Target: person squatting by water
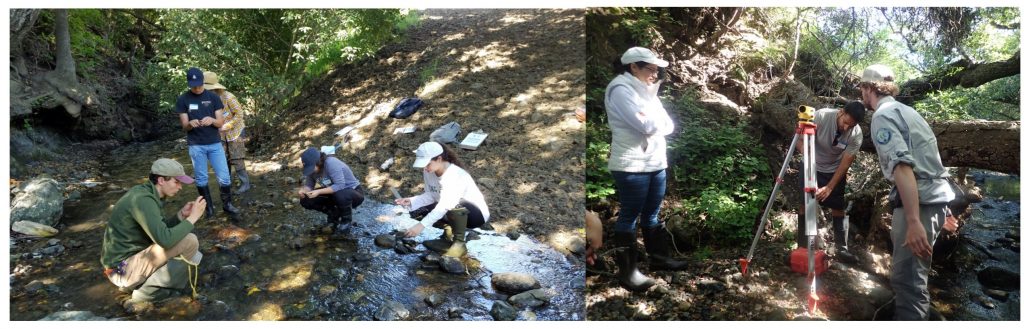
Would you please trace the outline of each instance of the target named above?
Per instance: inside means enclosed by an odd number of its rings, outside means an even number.
[[[660,58],[651,50],[640,47],[634,47],[627,50],[614,65],[617,75],[607,86],[604,101],[612,136],[608,166],[613,176],[620,205],[619,216],[614,228],[614,240],[616,245],[625,247],[624,251],[618,253],[617,261],[619,282],[628,289],[638,291],[645,290],[654,285],[655,281],[638,271],[639,254],[636,233],[637,221],[642,229],[645,248],[648,254],[649,269],[681,270],[686,268],[686,262],[671,258],[675,251],[671,236],[663,222],[659,222],[657,217],[665,194],[667,161],[665,136],[673,132],[674,124],[657,96],[661,80],[658,75],[668,62]]]
[[[951,217],[947,205],[956,197],[947,179],[949,175],[942,163],[938,149],[935,135],[929,125],[915,109],[899,102],[892,97],[900,92],[892,70],[885,65],[875,64],[863,70],[859,86],[864,104],[875,111],[872,117],[870,133],[877,151],[880,169],[886,179],[894,184],[888,200],[893,204],[891,238],[893,253],[890,279],[894,294],[894,319],[899,320],[926,320],[929,314],[930,298],[927,286],[932,258],[932,248],[936,240],[942,219]]]
[[[220,195],[224,210],[233,222],[237,222],[239,211],[232,203],[231,181],[224,149],[221,143],[219,128],[224,125],[223,104],[220,97],[214,93],[204,88],[204,75],[200,69],[193,67],[187,70],[187,81],[190,89],[179,96],[176,105],[176,109],[183,129],[187,134],[189,153],[193,166],[198,193],[207,201],[206,208],[206,217],[213,217],[215,212],[208,183],[208,165],[212,166],[220,186]]]
[[[846,213],[845,189],[847,184],[847,172],[855,160],[862,143],[862,132],[859,123],[864,120],[865,110],[863,103],[856,101],[848,104],[842,109],[819,109],[815,111],[814,118],[816,133],[814,140],[816,173],[818,183],[815,198],[823,207],[831,209],[832,222],[837,258],[842,262],[850,264],[858,263],[857,257],[848,250],[848,231],[849,223]],[[798,216],[798,228],[797,241],[798,247],[807,247],[805,212],[802,204]],[[802,151],[803,140],[798,138],[797,149]],[[803,177],[802,166],[799,178]]]
[[[226,153],[228,164],[234,167],[234,171],[242,185],[237,190],[238,195],[247,192],[251,187],[251,183],[245,167],[245,156],[246,158],[244,111],[236,96],[225,88],[220,82],[218,74],[208,70],[204,75],[204,88],[212,91],[219,96],[224,106],[224,124],[219,128],[222,145]]]
[[[406,232],[406,237],[414,237],[420,234],[427,225],[443,229],[444,233],[437,239],[424,241],[423,245],[429,249],[453,257],[462,257],[466,252],[466,231],[483,225],[489,218],[490,212],[483,195],[473,179],[450,148],[436,142],[421,143],[415,152],[417,156],[412,168],[422,168],[425,187],[425,191],[413,197],[396,199],[395,203],[413,210],[409,215],[420,222]]]
[[[300,155],[303,166],[302,174],[305,179],[303,185],[297,192],[300,198],[300,205],[307,209],[319,211],[325,213],[333,230],[332,234],[336,235],[349,230],[353,218],[352,211],[364,202],[364,197],[359,182],[348,165],[333,155],[325,154],[314,148],[308,148]]]
[[[188,288],[190,282],[195,287],[190,275],[198,276],[198,268],[193,275],[188,265],[198,266],[204,255],[200,252],[197,236],[191,232],[203,213],[206,203],[202,196],[185,204],[173,217],[164,217],[161,210],[165,200],[174,196],[181,190],[183,184],[193,184],[193,179],[186,174],[181,164],[174,160],[163,158],[152,163],[148,182],[132,187],[113,207],[104,232],[100,259],[105,277],[124,292],[132,291],[131,301],[156,301],[171,297]]]

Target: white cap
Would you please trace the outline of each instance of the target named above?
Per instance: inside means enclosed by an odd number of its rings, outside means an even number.
[[[668,62],[659,58],[654,52],[646,48],[640,47],[634,47],[629,49],[622,55],[621,60],[622,64],[625,65],[641,61],[648,63],[657,65],[659,67],[668,67]]]
[[[428,164],[430,160],[442,154],[443,150],[442,146],[436,142],[425,142],[420,145],[415,152],[417,157],[413,165],[414,168],[423,168]]]
[[[887,66],[880,64],[875,64],[868,67],[862,72],[861,79],[860,83],[873,82],[894,82],[895,80],[893,71]]]

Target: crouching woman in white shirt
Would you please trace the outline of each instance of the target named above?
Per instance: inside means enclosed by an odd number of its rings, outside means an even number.
[[[489,209],[482,194],[469,173],[464,170],[461,163],[451,149],[436,142],[427,142],[420,145],[415,153],[417,157],[413,165],[414,168],[423,168],[425,190],[422,194],[409,198],[396,199],[395,203],[415,210],[409,213],[415,218],[415,214],[427,212],[420,222],[406,232],[406,237],[415,237],[428,225],[444,229],[445,233],[439,239],[424,241],[424,246],[432,250],[443,253],[447,256],[460,257],[466,253],[465,240],[466,230],[482,226],[489,218]]]

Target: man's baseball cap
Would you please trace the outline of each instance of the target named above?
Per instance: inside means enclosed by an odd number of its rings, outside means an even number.
[[[860,83],[881,82],[894,82],[895,80],[893,71],[887,66],[880,64],[874,64],[864,69],[862,73]]]
[[[202,86],[204,82],[204,75],[200,68],[192,67],[187,70],[187,76],[188,86],[191,88]]]
[[[668,67],[668,62],[659,58],[654,52],[646,48],[640,47],[634,47],[629,49],[622,55],[621,60],[622,64],[626,65],[640,61],[657,65],[659,67]]]
[[[314,173],[316,164],[318,163],[321,155],[321,152],[315,148],[310,147],[303,152],[301,156],[301,160],[303,164],[303,176],[309,176]]]
[[[153,163],[151,169],[151,173],[157,175],[167,177],[173,177],[184,184],[192,184],[194,181],[192,177],[186,175],[182,165],[178,162],[172,159],[164,158],[160,158]]]
[[[420,145],[415,152],[417,158],[413,164],[413,168],[422,168],[426,166],[430,161],[432,159],[442,154],[443,150],[442,146],[436,142],[425,142]]]

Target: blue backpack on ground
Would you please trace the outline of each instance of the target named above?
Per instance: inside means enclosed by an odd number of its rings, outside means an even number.
[[[413,97],[414,98],[405,98],[400,101],[393,110],[389,113],[389,117],[399,119],[403,119],[408,117],[415,113],[423,104],[423,101],[417,98]]]

